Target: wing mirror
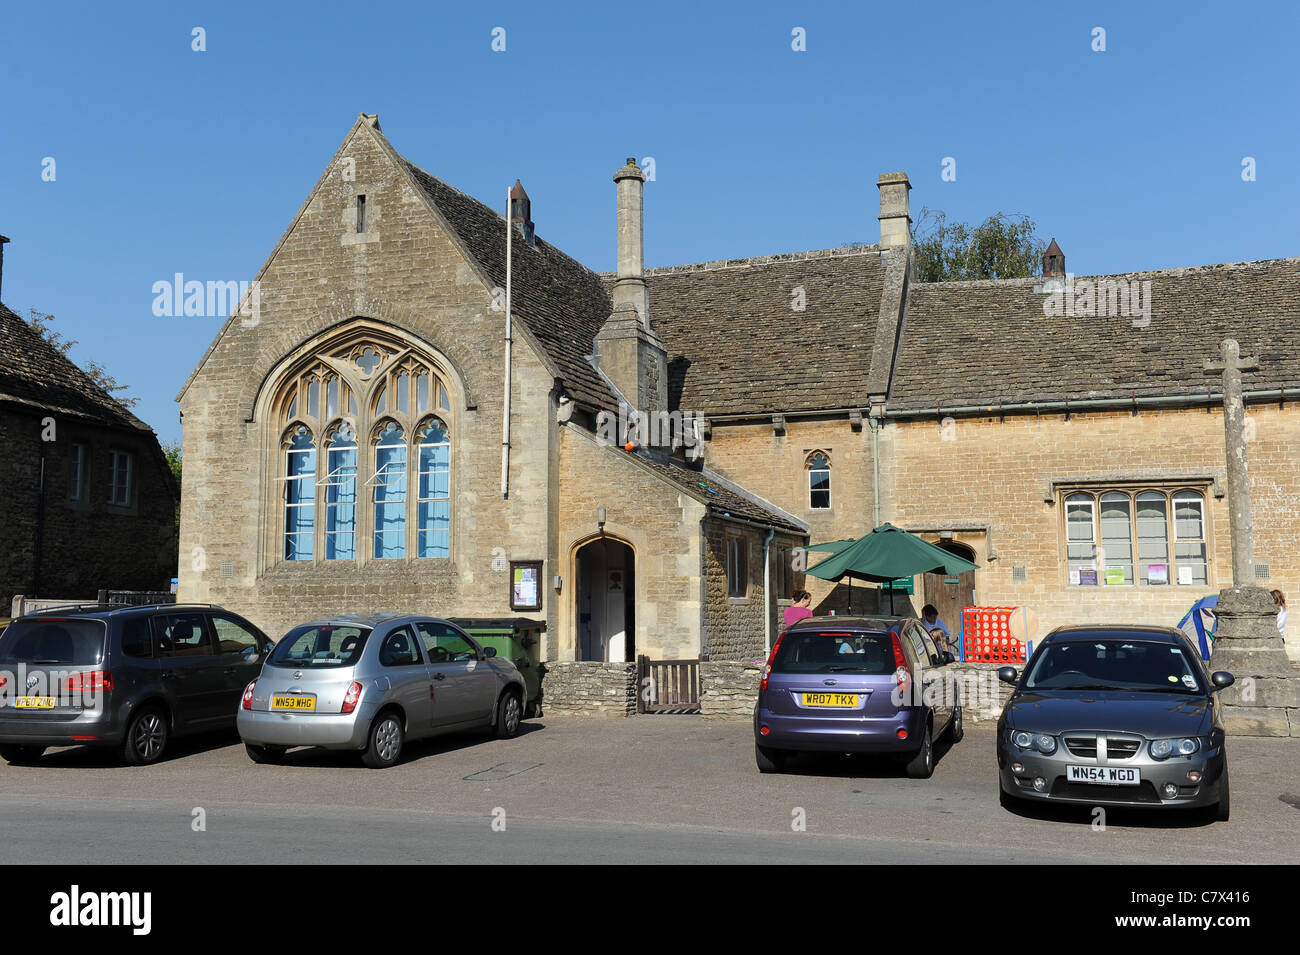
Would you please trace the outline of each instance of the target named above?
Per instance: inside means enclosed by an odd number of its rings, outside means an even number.
[[[497,656],[497,652],[496,647],[488,646],[484,648],[484,655],[489,658]]]
[[[1019,674],[1016,668],[1011,666],[1005,666],[998,669],[997,676],[1000,681],[1014,686],[1018,681]]]
[[[1211,680],[1215,688],[1220,689],[1224,689],[1231,686],[1235,683],[1235,678],[1232,673],[1225,671],[1216,671],[1211,675]]]

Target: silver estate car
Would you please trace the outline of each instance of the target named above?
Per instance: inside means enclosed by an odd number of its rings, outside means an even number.
[[[524,680],[512,662],[479,645],[463,631],[445,620],[415,615],[381,614],[365,616],[344,616],[307,623],[290,630],[278,643],[256,679],[245,688],[237,717],[237,727],[250,758],[259,763],[277,762],[291,746],[309,746],[360,751],[367,766],[381,769],[397,763],[405,740],[464,730],[491,729],[499,739],[518,733],[525,693]]]

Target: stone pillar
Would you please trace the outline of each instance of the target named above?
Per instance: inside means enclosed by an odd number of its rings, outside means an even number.
[[[910,225],[909,200],[910,182],[905,172],[881,174],[878,178],[878,186],[880,198],[880,213],[878,217],[881,231],[880,245],[882,249],[904,246],[910,244]]]
[[[1268,590],[1251,586],[1221,590],[1215,613],[1218,622],[1210,663],[1211,671],[1225,670],[1235,677],[1234,686],[1220,692],[1225,728],[1229,735],[1262,736],[1300,736],[1300,680],[1286,653],[1282,637],[1276,625],[1277,609]]]

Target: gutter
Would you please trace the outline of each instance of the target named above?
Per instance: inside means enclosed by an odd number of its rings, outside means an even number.
[[[1182,407],[1218,404],[1222,402],[1222,393],[1207,392],[1197,395],[1132,396],[1128,398],[1114,398],[983,404],[946,407],[941,405],[932,408],[885,410],[883,417],[900,420],[962,415],[1002,415],[1008,413],[1031,412],[1045,413],[1070,412],[1078,410],[1134,410],[1140,407]],[[1285,401],[1288,396],[1288,388],[1243,392],[1243,401],[1258,403],[1275,400]],[[1293,400],[1300,397],[1300,393],[1292,389],[1290,396]]]

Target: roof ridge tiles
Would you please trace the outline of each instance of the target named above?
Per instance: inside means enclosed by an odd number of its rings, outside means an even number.
[[[729,269],[848,256],[880,254],[879,245],[871,245],[814,250],[725,259],[650,268],[644,270],[644,275],[660,275],[677,273],[715,271]],[[598,273],[603,278],[613,278],[618,273],[611,271]]]
[[[1245,269],[1261,270],[1279,265],[1291,264],[1300,267],[1300,257],[1281,257],[1272,259],[1242,261],[1124,272],[1085,274],[1069,273],[1073,280],[1162,277],[1174,277],[1228,270]],[[1043,276],[1033,276],[1003,279],[956,280],[937,282],[917,282],[912,287],[915,291],[945,287],[1013,287],[1019,285],[1033,286],[1057,280]]]

